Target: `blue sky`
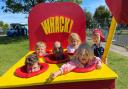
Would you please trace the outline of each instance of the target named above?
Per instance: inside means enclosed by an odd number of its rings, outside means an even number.
[[[105,0],[83,0],[83,4],[82,2],[81,7],[87,10],[88,12],[89,10],[92,14],[96,11],[95,10],[98,6],[102,5],[106,6]]]
[[[6,23],[27,23],[27,19],[25,19],[25,15],[26,17],[27,15],[21,13],[19,14],[8,13],[4,13],[1,9],[1,6],[6,5],[1,1],[3,0],[0,0],[0,21],[2,21]]]
[[[0,21],[2,21],[9,24],[12,23],[27,23],[27,18],[24,18],[28,15],[24,14],[20,14],[22,13],[18,14],[6,13],[2,13],[4,12],[0,9],[0,17]],[[105,2],[105,0],[83,0],[83,3],[81,5],[82,8],[87,10],[91,12],[92,13],[94,13],[95,9],[99,6],[102,5],[106,5]],[[1,5],[2,6],[5,4],[1,1],[3,0],[0,0],[0,7],[1,9]]]

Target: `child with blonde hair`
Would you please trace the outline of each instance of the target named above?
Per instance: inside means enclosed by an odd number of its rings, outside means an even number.
[[[80,36],[76,33],[71,33],[68,40],[69,45],[68,45],[67,49],[68,53],[74,53],[77,48],[78,48],[81,43],[81,41]]]
[[[60,69],[56,72],[52,73],[49,78],[49,80],[52,79],[56,78],[57,76],[65,74],[70,72],[76,68],[86,68],[92,65],[96,64],[96,68],[101,68],[101,61],[99,57],[95,57],[92,50],[90,50],[92,49],[88,47],[84,44],[81,44],[76,51],[75,55],[74,55],[73,59],[65,64],[62,65]]]
[[[35,52],[37,55],[38,56],[43,56],[47,55],[46,50],[46,44],[43,42],[37,42],[35,48]]]

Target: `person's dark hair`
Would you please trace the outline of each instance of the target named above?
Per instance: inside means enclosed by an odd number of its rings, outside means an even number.
[[[33,53],[33,54],[28,55],[26,58],[25,65],[30,65],[31,66],[36,62],[38,62],[38,58],[36,54]]]

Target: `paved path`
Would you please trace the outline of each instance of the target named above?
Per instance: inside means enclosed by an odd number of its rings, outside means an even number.
[[[112,51],[120,54],[124,56],[127,56],[128,58],[128,50],[125,48],[117,45],[111,44],[110,51]],[[101,43],[104,45],[105,47],[105,43]]]
[[[120,54],[128,57],[128,50],[126,48],[119,46],[115,45],[111,45],[111,46],[110,50],[116,52]]]
[[[0,37],[7,36],[6,34],[2,34],[1,36],[0,34]]]

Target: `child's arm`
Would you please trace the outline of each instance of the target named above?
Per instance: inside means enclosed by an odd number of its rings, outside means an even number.
[[[98,69],[99,69],[103,66],[102,65],[101,61],[98,61],[96,67]]]
[[[49,79],[48,77],[47,81],[50,82],[58,76],[62,74],[60,70],[56,72],[50,74]]]
[[[97,60],[96,64],[96,68],[99,69],[102,67],[101,59],[98,57],[96,57],[96,62]]]
[[[52,78],[53,79],[62,74],[60,70],[56,71],[58,72],[51,73],[49,78]]]
[[[71,63],[71,61],[63,65],[62,66],[57,72],[51,73],[50,77],[49,78],[49,79],[53,79],[60,75],[69,73],[70,72],[77,67],[76,66],[72,61]]]

